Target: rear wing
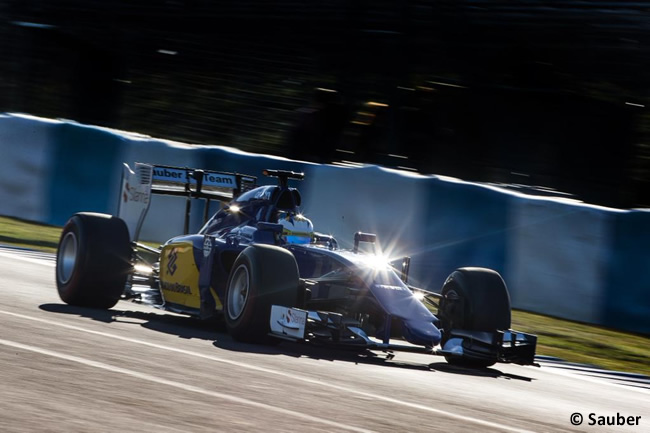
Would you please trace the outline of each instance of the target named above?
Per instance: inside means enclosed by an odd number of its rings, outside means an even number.
[[[242,174],[160,165],[136,163],[133,171],[125,162],[123,170],[117,216],[125,221],[129,230],[131,241],[137,241],[145,217],[150,205],[152,194],[177,196],[186,198],[184,233],[188,233],[192,199],[202,199],[206,201],[204,216],[205,221],[208,217],[210,201],[215,200],[223,202],[228,202],[245,192],[255,187],[257,178],[253,176]]]

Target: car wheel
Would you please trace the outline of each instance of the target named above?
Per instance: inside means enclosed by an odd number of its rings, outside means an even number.
[[[447,340],[451,329],[461,330],[494,332],[511,328],[511,314],[510,299],[506,285],[501,276],[493,270],[481,268],[462,268],[453,272],[444,283],[438,315],[443,329],[443,345]],[[486,353],[476,357],[466,353],[463,357],[446,356],[447,363],[477,368],[492,366],[496,361],[496,355],[486,357]]]
[[[131,249],[128,229],[123,220],[110,215],[90,213],[78,213],[71,217],[63,228],[57,251],[56,270],[56,280],[58,292],[61,299],[68,304],[78,306],[108,309],[114,306],[119,300],[131,269]]]
[[[250,246],[243,250],[235,261],[230,274],[225,294],[224,315],[225,322],[229,332],[234,339],[238,341],[258,343],[271,343],[279,341],[269,336],[270,329],[269,324],[271,306],[275,304],[290,307],[295,306],[297,298],[299,278],[297,265],[295,259],[291,253],[285,249],[270,245],[259,244]]]

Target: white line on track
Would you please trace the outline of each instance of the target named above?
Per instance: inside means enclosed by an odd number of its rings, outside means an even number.
[[[46,259],[40,259],[18,254],[14,252],[6,252],[9,250],[0,250],[0,256],[23,261],[33,263],[50,267],[56,267],[56,262]]]
[[[396,399],[389,397],[334,384],[310,378],[241,362],[167,346],[157,344],[141,340],[98,331],[91,330],[72,325],[65,324],[16,313],[0,310],[0,314],[11,316],[77,331],[150,347],[231,365],[238,367],[283,377],[295,380],[360,396],[401,406],[419,410],[478,425],[510,432],[523,433],[530,433],[530,431],[480,419],[454,413],[442,409],[438,409],[420,404]]]
[[[569,368],[545,364],[542,361],[542,365],[545,369],[544,372],[561,376],[601,385],[610,386],[624,389],[631,392],[636,392],[650,395],[650,389],[629,384],[621,383],[623,379],[615,377],[610,377],[606,378],[599,376],[596,374],[591,374],[574,370]],[[615,380],[620,382],[611,382]]]
[[[250,406],[282,414],[316,423],[322,424],[339,429],[358,432],[372,432],[369,430],[359,428],[336,422],[265,404],[219,392],[212,391],[202,388],[178,382],[169,380],[132,370],[99,362],[84,358],[69,355],[33,346],[2,339],[0,339],[0,344],[15,348],[65,360],[100,369],[133,377],[139,379],[217,398],[231,402]]]

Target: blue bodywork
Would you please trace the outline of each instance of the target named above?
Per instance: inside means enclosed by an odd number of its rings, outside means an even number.
[[[278,212],[290,212],[298,214],[301,199],[298,190],[284,185],[274,186],[261,186],[243,194],[218,211],[197,234],[174,238],[168,242],[189,241],[193,243],[196,263],[199,270],[199,283],[201,298],[201,318],[213,315],[218,308],[209,288],[214,289],[222,304],[231,268],[238,255],[252,243],[272,244],[282,246],[292,252],[296,260],[300,276],[307,286],[304,304],[299,306],[311,311],[324,311],[339,315],[357,328],[362,335],[375,337],[387,345],[390,338],[398,337],[418,346],[433,347],[440,343],[441,337],[437,318],[423,305],[389,265],[378,263],[375,256],[359,252],[340,250],[334,238],[314,236],[315,241],[308,245],[286,244],[281,237],[282,227],[277,224]]]

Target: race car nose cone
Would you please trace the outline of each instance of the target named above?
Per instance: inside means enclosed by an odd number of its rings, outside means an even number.
[[[431,322],[424,320],[410,320],[406,319],[403,323],[403,337],[409,342],[413,344],[429,346],[435,346],[441,341],[441,334],[438,328],[435,327]]]

